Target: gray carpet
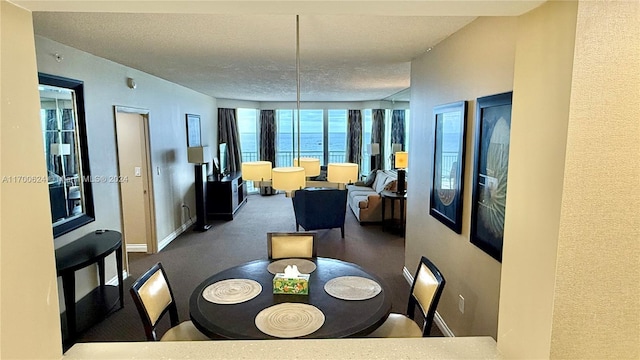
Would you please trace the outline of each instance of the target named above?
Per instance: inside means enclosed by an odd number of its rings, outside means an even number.
[[[192,291],[200,282],[214,274],[227,268],[255,259],[267,258],[266,233],[272,231],[295,231],[295,220],[291,199],[281,194],[270,196],[250,195],[247,202],[239,211],[233,221],[208,221],[213,226],[209,231],[201,233],[188,230],[157,254],[129,253],[129,278],[125,280],[125,308],[115,312],[80,336],[78,342],[145,341],[145,336],[140,318],[128,292],[132,282],[156,262],[161,262],[167,272],[173,289],[181,320],[189,320],[188,300]],[[404,237],[382,232],[380,225],[360,225],[351,211],[347,209],[344,240],[340,236],[340,229],[318,230],[318,256],[335,258],[355,263],[381,277],[392,290],[392,312],[405,313],[408,299],[409,286],[402,274],[404,259]],[[161,335],[168,327],[168,315],[158,330]],[[443,336],[438,328],[433,325],[430,336]]]

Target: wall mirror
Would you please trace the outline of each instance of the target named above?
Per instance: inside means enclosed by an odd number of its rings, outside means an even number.
[[[94,220],[94,212],[88,156],[84,110],[83,85],[81,81],[45,74],[39,72],[40,115],[47,172],[53,231],[54,238],[80,227]]]

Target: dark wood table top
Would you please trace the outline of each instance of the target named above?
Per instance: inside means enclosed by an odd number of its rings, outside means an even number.
[[[55,250],[56,266],[58,275],[67,272],[75,271],[89,265],[93,264],[99,259],[105,257],[117,249],[121,246],[122,236],[120,232],[109,230],[100,230],[91,232],[72,242]]]
[[[313,305],[325,314],[325,322],[319,330],[301,338],[338,338],[365,335],[373,331],[385,321],[391,311],[391,298],[388,286],[377,276],[366,271],[358,265],[330,258],[312,258],[317,267],[309,276],[309,295],[272,294],[273,275],[266,269],[271,260],[255,260],[223,271],[203,281],[192,293],[189,304],[191,319],[197,328],[212,338],[245,339],[270,339],[275,338],[260,331],[255,324],[255,317],[262,310],[276,304],[287,302],[295,302]],[[239,278],[252,279],[262,284],[262,291],[257,297],[239,304],[216,304],[203,299],[202,292],[206,287],[218,281]],[[327,281],[340,276],[359,276],[371,279],[380,284],[382,291],[373,298],[365,300],[342,300],[331,296],[325,292],[324,286]]]

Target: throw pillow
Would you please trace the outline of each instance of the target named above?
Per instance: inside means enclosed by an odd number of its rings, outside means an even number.
[[[397,190],[396,186],[397,184],[397,180],[393,180],[385,184],[384,190],[391,191],[395,191]]]
[[[376,170],[374,170],[370,172],[366,177],[363,185],[367,187],[372,187],[376,177]]]

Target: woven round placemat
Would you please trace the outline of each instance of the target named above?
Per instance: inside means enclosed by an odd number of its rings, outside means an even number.
[[[267,268],[270,273],[274,274],[279,273],[283,273],[286,266],[289,265],[296,265],[300,273],[305,274],[309,274],[316,269],[316,264],[309,260],[297,258],[290,258],[286,259],[281,259],[270,263]]]
[[[312,333],[318,330],[324,323],[325,317],[321,310],[312,305],[300,303],[281,303],[264,309],[255,317],[255,324],[257,328],[265,334],[280,338],[292,338],[304,336]]]
[[[343,276],[329,280],[324,286],[325,291],[330,295],[339,299],[348,300],[364,300],[372,298],[381,292],[381,286],[376,282],[367,278],[356,276]]]
[[[230,279],[219,281],[208,286],[203,291],[202,296],[208,301],[219,304],[235,304],[244,302],[252,299],[258,295],[262,290],[260,283],[250,279]]]

